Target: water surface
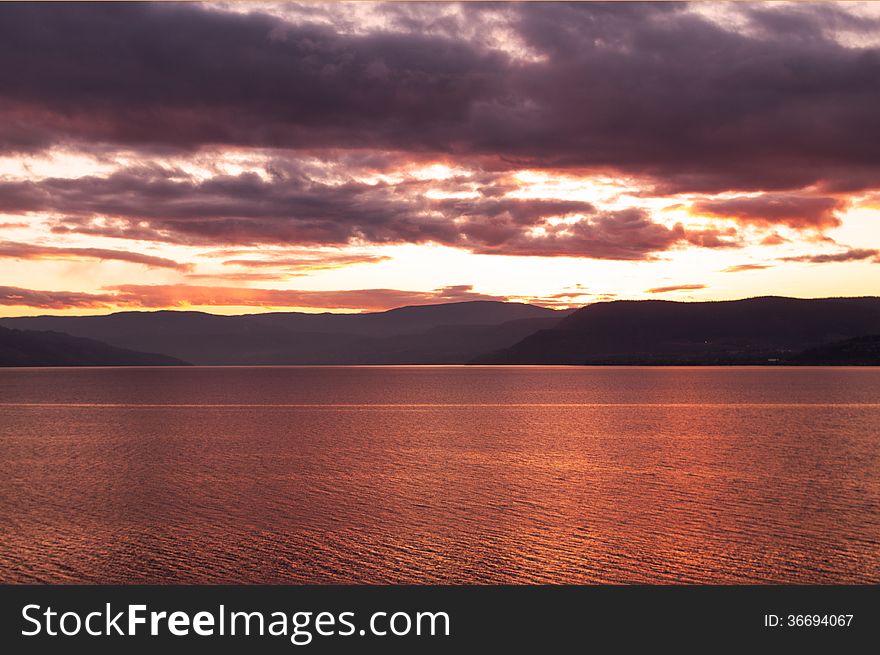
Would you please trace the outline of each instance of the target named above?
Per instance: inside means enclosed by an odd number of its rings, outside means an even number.
[[[880,582],[880,368],[328,367],[229,368],[0,369],[0,582],[580,583],[802,583]]]

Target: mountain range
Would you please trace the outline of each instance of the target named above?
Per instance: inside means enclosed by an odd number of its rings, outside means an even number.
[[[717,302],[619,301],[597,303],[574,310],[554,310],[526,304],[484,301],[405,307],[382,312],[350,314],[284,312],[230,316],[184,311],[126,312],[97,316],[39,316],[0,319],[7,330],[0,331],[0,365],[48,364],[55,357],[59,365],[95,362],[142,364],[255,365],[392,364],[608,364],[685,365],[766,364],[877,364],[880,339],[880,297],[806,299],[762,297]]]
[[[345,314],[274,313],[228,316],[182,311],[126,312],[100,316],[45,316],[2,319],[0,325],[31,330],[51,330],[102,341],[114,347],[149,352],[158,352],[198,365],[440,364],[465,363],[487,352],[511,346],[538,330],[551,327],[570,312],[553,310],[526,304],[479,301],[460,303],[405,307],[377,313]]]
[[[0,366],[120,366],[124,365],[143,366],[183,365],[187,362],[164,355],[139,352],[111,346],[96,340],[74,337],[67,334],[51,331],[37,331],[0,328]]]
[[[511,346],[477,358],[476,362],[490,364],[589,364],[706,365],[822,362],[804,351],[852,338],[880,334],[880,297],[810,299],[760,297],[740,300],[711,302],[621,301],[594,304],[579,309],[550,329],[540,330]]]

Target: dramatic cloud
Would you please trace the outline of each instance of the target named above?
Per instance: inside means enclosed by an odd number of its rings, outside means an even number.
[[[670,249],[678,244],[689,243],[706,247],[728,247],[736,244],[726,234],[715,230],[688,231],[680,223],[670,227],[654,222],[643,210],[632,209],[602,213],[589,220],[545,226],[537,233],[519,233],[495,245],[490,242],[474,248],[475,253],[492,254],[556,256],[576,256],[603,259],[632,260],[649,259],[653,253]]]
[[[601,212],[589,201],[495,197],[493,184],[486,187],[490,193],[467,199],[429,197],[430,182],[376,183],[321,183],[298,172],[279,172],[269,181],[255,173],[211,177],[206,180],[171,177],[176,173],[146,168],[122,171],[105,177],[93,176],[0,182],[0,211],[59,214],[53,231],[59,234],[69,233],[193,244],[255,244],[318,245],[434,243],[463,248],[482,254],[533,256],[573,256],[603,259],[642,259],[684,243],[709,248],[736,246],[736,231],[689,230],[679,224],[671,227],[654,221],[645,210],[633,209]]]
[[[0,287],[0,304],[51,309],[123,307],[140,307],[149,308],[201,306],[242,306],[278,308],[299,307],[377,311],[410,305],[446,303],[479,300],[506,301],[507,297],[474,292],[470,285],[449,286],[431,291],[413,291],[384,289],[313,291],[211,286],[177,285],[121,285],[101,293],[90,294],[61,291],[42,291],[12,287]]]
[[[840,224],[840,219],[834,213],[844,208],[845,202],[835,198],[780,194],[767,194],[754,197],[737,197],[725,199],[700,201],[693,204],[692,212],[715,217],[735,219],[744,223],[763,225],[783,224],[795,228],[823,228],[834,227]]]
[[[590,203],[555,200],[488,199],[479,203],[425,198],[413,185],[371,184],[350,181],[342,184],[322,183],[296,173],[284,172],[267,181],[254,172],[214,177],[203,181],[170,177],[173,172],[141,169],[121,171],[106,177],[50,178],[36,182],[0,181],[0,211],[59,214],[65,217],[57,232],[75,231],[89,234],[192,243],[248,244],[261,243],[308,244],[344,244],[357,240],[373,243],[417,243],[432,241],[454,245],[467,238],[468,225],[473,225],[475,241],[493,240],[490,223],[503,222],[513,228],[538,224],[546,216],[594,211]],[[454,222],[461,217],[467,221],[463,227]],[[112,220],[94,220],[106,216]]]
[[[168,268],[183,271],[189,271],[193,268],[191,264],[179,263],[169,259],[132,252],[93,248],[56,247],[4,241],[0,241],[0,258],[41,260],[50,259],[67,260],[84,259],[111,260],[128,262],[145,265],[149,267]]]
[[[874,249],[861,249],[855,248],[836,253],[796,256],[782,258],[781,261],[794,262],[817,263],[831,263],[857,261],[862,261],[871,259],[875,262],[880,263],[880,250]]]
[[[284,147],[386,147],[446,149],[475,104],[498,96],[508,61],[503,57],[448,38],[390,33],[343,35],[324,25],[295,25],[264,15],[219,12],[205,5],[135,5],[58,7],[58,12],[25,6],[0,8],[0,56],[5,61],[0,81],[5,108],[0,140],[7,148],[32,149],[73,139],[150,148],[193,148],[208,144]],[[423,130],[419,143],[411,140]]]
[[[56,309],[87,308],[104,309],[114,304],[115,296],[111,294],[96,294],[62,291],[44,291],[14,287],[0,286],[0,305],[29,307],[45,309]]]
[[[698,290],[707,288],[707,286],[702,284],[685,284],[681,285],[674,285],[657,287],[646,290],[646,293],[655,294],[664,293],[687,290]]]
[[[603,169],[651,177],[664,191],[699,191],[795,189],[819,183],[836,192],[875,186],[880,165],[875,145],[880,139],[880,54],[876,48],[838,43],[826,29],[831,25],[859,23],[841,9],[818,5],[790,10],[749,5],[741,10],[751,29],[730,30],[681,4],[521,3],[502,7],[461,5],[439,30],[436,7],[381,5],[374,13],[392,15],[389,29],[351,30],[346,7],[321,6],[313,23],[308,12],[292,12],[294,22],[254,11],[231,13],[196,4],[93,4],[62,6],[21,3],[0,6],[0,148],[22,151],[74,143],[146,149],[193,149],[208,145],[286,148],[376,149],[493,158],[497,166]],[[528,57],[521,57],[489,40],[462,36],[488,32],[499,22]]]
[[[93,294],[8,289],[3,302],[50,308],[112,307],[257,306],[361,309],[484,297],[469,287],[447,287],[441,264],[416,276],[423,290],[297,291],[272,289],[297,276],[308,277],[307,287],[385,287],[389,272],[403,275],[423,251],[427,262],[456,262],[456,278],[502,294],[512,292],[514,262],[501,256],[614,260],[618,263],[535,260],[535,298],[559,305],[598,297],[567,293],[584,272],[622,281],[608,292],[646,288],[660,279],[706,279],[711,273],[760,270],[773,262],[767,277],[803,295],[782,271],[794,263],[877,261],[867,224],[880,192],[880,23],[876,11],[848,4],[526,3],[389,3],[227,4],[149,3],[0,3],[0,202],[0,260],[89,260]],[[786,244],[806,254],[781,259],[760,250]],[[68,289],[52,265],[39,284]],[[649,294],[704,289],[703,284],[651,288]],[[161,270],[134,271],[104,261],[127,262]],[[670,260],[686,274],[656,271]],[[832,254],[838,238],[853,247]],[[30,284],[10,275],[7,284]],[[692,252],[711,248],[717,257]]]

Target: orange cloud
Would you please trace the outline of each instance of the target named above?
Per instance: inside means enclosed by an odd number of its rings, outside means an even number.
[[[115,304],[116,298],[113,294],[96,294],[65,291],[46,291],[4,286],[0,288],[0,305],[11,306],[20,306],[47,309],[98,308],[108,308]]]
[[[91,259],[104,261],[109,260],[122,261],[144,265],[149,267],[168,268],[183,271],[192,270],[193,265],[180,263],[166,258],[125,251],[95,248],[56,247],[5,241],[0,243],[0,258],[15,259],[44,260],[50,259],[63,260]]]
[[[766,245],[770,246],[775,245],[780,245],[789,241],[777,233],[775,232],[763,238],[760,245]]]
[[[663,293],[686,290],[698,290],[707,288],[707,286],[702,284],[685,284],[681,285],[674,285],[657,287],[646,290],[646,293],[656,294]]]
[[[747,264],[743,264],[731,266],[724,269],[720,272],[730,273],[749,271],[767,269],[773,266],[769,264],[761,264],[749,263]]]
[[[184,276],[191,280],[209,280],[217,282],[232,281],[236,281],[245,282],[249,281],[254,282],[275,281],[284,280],[292,276],[288,274],[270,273],[238,272],[234,273],[205,273],[201,274],[191,273]]]
[[[811,228],[816,229],[835,227],[840,224],[840,220],[834,213],[846,207],[845,201],[832,197],[790,194],[764,194],[756,197],[741,196],[725,199],[709,199],[696,202],[690,207],[693,213],[712,217],[734,219],[740,222],[761,225],[773,225],[782,224],[797,229]]]
[[[470,285],[450,286],[430,291],[411,291],[390,289],[338,290],[323,291],[175,285],[122,285],[111,288],[118,293],[118,300],[124,304],[148,307],[217,306],[302,307],[333,309],[383,310],[407,305],[463,301],[468,300],[507,300],[505,296],[495,296],[474,292]]]
[[[327,291],[248,288],[219,286],[173,285],[130,285],[107,288],[107,293],[82,293],[63,291],[48,291],[25,289],[14,287],[0,287],[0,305],[56,309],[124,307],[141,308],[176,308],[192,306],[238,306],[368,310],[379,311],[408,305],[431,304],[480,300],[507,301],[507,297],[474,292],[470,285],[449,286],[429,291],[412,291],[392,289],[331,290]]]
[[[390,260],[388,256],[357,254],[331,254],[322,253],[309,256],[256,259],[234,259],[223,261],[223,265],[260,268],[281,268],[292,270],[312,271],[337,269],[358,264],[371,263],[377,263]]]

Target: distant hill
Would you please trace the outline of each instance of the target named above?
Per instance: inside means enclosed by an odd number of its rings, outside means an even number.
[[[211,365],[352,364],[644,364],[648,365],[759,364],[875,364],[880,321],[880,297],[805,299],[767,297],[721,302],[619,301],[593,304],[574,311],[556,311],[526,304],[494,302],[471,302],[408,307],[368,314],[314,314],[287,312],[233,316],[181,311],[129,312],[87,317],[47,316],[0,319],[5,327],[53,332],[20,332],[14,340],[7,329],[0,340],[0,365],[41,361],[46,365],[170,363],[188,362]]]
[[[509,364],[763,364],[787,361],[807,349],[846,339],[880,333],[880,297],[801,299],[775,297],[763,297],[734,301],[709,302],[623,301],[599,303],[579,309],[550,329],[541,330],[506,348],[475,358],[476,363]]]
[[[570,313],[519,303],[478,301],[470,302],[405,307],[382,312],[358,314],[314,314],[291,312],[229,316],[183,311],[125,312],[101,316],[47,316],[0,319],[0,325],[31,330],[56,330],[80,337],[96,339],[121,348],[161,353],[197,364],[444,364],[465,363],[484,352],[510,346],[538,330],[552,327]]]
[[[850,366],[854,365],[871,366],[880,366],[880,334],[858,337],[836,342],[808,349],[792,358],[792,363],[807,365],[829,365]]]
[[[48,331],[34,331],[0,328],[0,366],[140,366],[183,365],[187,362],[167,356],[117,348],[94,340],[74,337],[63,333]]]

